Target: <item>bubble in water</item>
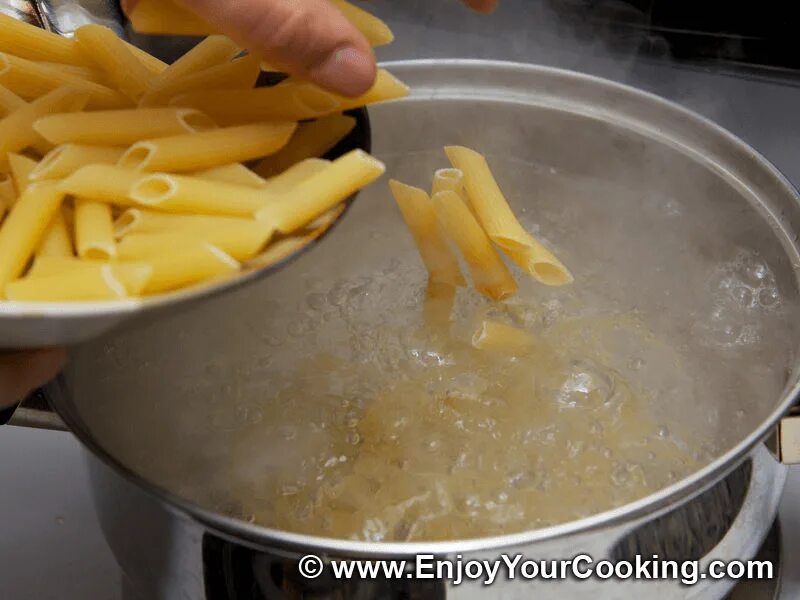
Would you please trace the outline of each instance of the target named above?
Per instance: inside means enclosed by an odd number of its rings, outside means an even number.
[[[320,311],[324,309],[327,305],[327,299],[325,295],[321,293],[313,293],[309,294],[306,301],[308,306],[313,310]]]
[[[734,300],[739,304],[744,307],[748,308],[753,305],[753,298],[754,294],[750,287],[740,286],[732,289],[731,294]]]
[[[597,408],[610,400],[615,391],[615,383],[611,376],[593,362],[579,360],[572,362],[567,375],[556,398],[561,405],[573,408]]]
[[[645,365],[645,361],[641,358],[636,357],[630,360],[628,364],[629,368],[633,370],[639,370]]]
[[[760,287],[764,281],[768,278],[771,273],[765,262],[757,256],[753,254],[745,254],[740,257],[738,273],[743,282],[752,286]]]
[[[663,439],[667,439],[668,438],[670,434],[669,429],[665,426],[660,426],[658,430],[657,434],[659,438]]]
[[[778,303],[780,299],[780,295],[777,289],[773,287],[769,287],[761,290],[758,296],[758,301],[761,306],[769,308],[774,306]]]
[[[345,304],[349,287],[348,282],[341,280],[334,285],[328,293],[327,298],[328,303],[333,306],[341,306]]]

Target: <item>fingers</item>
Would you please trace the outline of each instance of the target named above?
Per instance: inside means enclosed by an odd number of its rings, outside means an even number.
[[[9,407],[21,401],[29,394],[55,377],[66,361],[65,349],[58,348],[31,351],[0,353],[0,409]]]
[[[199,14],[244,47],[291,72],[308,78],[323,87],[347,96],[355,96],[366,92],[375,80],[376,64],[370,45],[361,33],[338,11],[326,0],[179,0],[179,3]]]
[[[497,5],[497,0],[463,0],[465,4],[474,10],[478,12],[485,13],[491,13],[496,9]]]

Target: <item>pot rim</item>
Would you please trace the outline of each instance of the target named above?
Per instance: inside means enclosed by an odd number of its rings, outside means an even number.
[[[428,542],[365,542],[292,533],[257,525],[211,511],[151,483],[109,454],[92,436],[73,403],[66,401],[64,377],[60,376],[48,389],[48,398],[54,398],[53,407],[69,428],[95,456],[131,482],[165,503],[172,512],[194,520],[223,537],[258,548],[278,548],[338,556],[409,557],[421,554],[449,555],[479,551],[496,550],[553,540],[580,533],[584,534],[627,523],[632,524],[647,517],[653,518],[696,496],[724,477],[744,460],[758,443],[765,439],[800,397],[800,382],[784,390],[780,401],[766,419],[735,446],[709,464],[670,486],[634,502],[581,519],[549,527],[500,536],[471,539]],[[800,196],[794,187],[771,162],[732,133],[710,120],[678,104],[646,91],[607,79],[565,69],[514,62],[473,59],[425,59],[385,62],[380,66],[392,69],[436,67],[465,68],[558,76],[624,94],[629,97],[659,106],[692,121],[745,153],[773,178],[800,207]]]

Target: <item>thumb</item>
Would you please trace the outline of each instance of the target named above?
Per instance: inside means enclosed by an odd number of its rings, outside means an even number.
[[[66,359],[65,351],[60,348],[20,352],[0,353],[0,408],[10,406],[21,401],[36,388],[46,383],[56,375],[63,366]]]
[[[239,44],[268,61],[276,63],[290,72],[306,77],[323,87],[347,96],[355,96],[366,92],[374,81],[376,74],[375,60],[370,45],[361,33],[327,0],[177,0],[180,4],[200,15]]]

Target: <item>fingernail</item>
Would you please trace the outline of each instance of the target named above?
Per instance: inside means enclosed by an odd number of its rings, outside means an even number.
[[[347,47],[336,50],[330,55],[318,66],[311,71],[310,75],[317,84],[332,91],[351,97],[363,94],[372,86],[376,75],[376,65],[373,57],[353,47]]]

